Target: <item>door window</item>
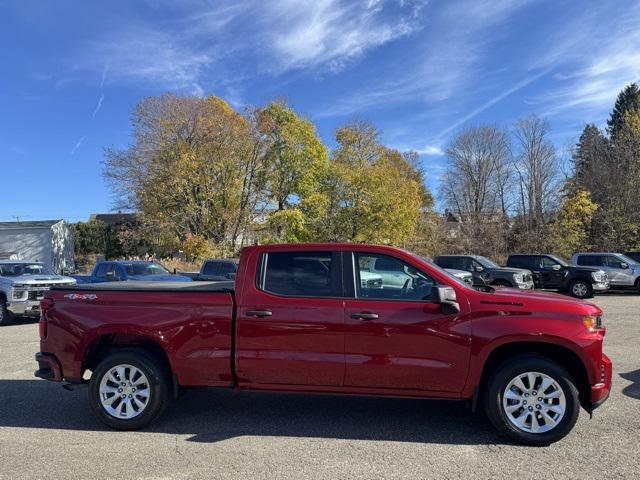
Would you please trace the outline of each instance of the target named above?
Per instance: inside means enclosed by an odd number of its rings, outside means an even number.
[[[432,288],[436,283],[432,278],[403,261],[390,256],[384,255],[364,253],[354,253],[354,260],[356,279],[356,292],[358,298],[393,300],[424,301],[430,298]],[[393,275],[386,275],[384,271],[377,269],[380,264],[384,264]],[[376,268],[372,269],[373,264]]]
[[[341,296],[340,269],[339,254],[331,252],[306,251],[298,251],[294,252],[271,252],[263,254],[261,269],[261,278],[258,283],[258,287],[267,292],[287,296],[316,297],[334,297]]]
[[[606,260],[605,265],[609,267],[618,269],[622,269],[623,268],[623,264],[627,263],[617,257],[612,255],[609,255],[605,257]]]
[[[555,265],[559,265],[557,262],[548,257],[540,257],[541,267],[542,269],[547,270],[553,270]]]

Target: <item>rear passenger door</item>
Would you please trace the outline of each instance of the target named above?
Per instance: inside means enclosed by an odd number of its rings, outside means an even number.
[[[275,249],[271,251],[254,252],[261,257],[248,262],[258,261],[257,277],[253,278],[245,275],[237,307],[236,362],[236,371],[239,385],[255,388],[293,388],[300,386],[334,387],[343,385],[345,365],[344,356],[344,301],[342,297],[342,268],[340,251],[318,250],[290,250]]]

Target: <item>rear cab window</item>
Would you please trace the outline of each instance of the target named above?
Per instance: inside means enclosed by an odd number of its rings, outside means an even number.
[[[599,267],[604,266],[604,255],[579,255],[577,259],[577,265],[584,266],[592,266]]]

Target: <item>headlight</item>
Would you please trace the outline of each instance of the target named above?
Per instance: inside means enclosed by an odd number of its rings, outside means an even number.
[[[602,328],[603,324],[602,320],[602,316],[588,315],[583,317],[583,323],[586,328],[590,331],[594,331],[598,329]]]
[[[591,275],[594,281],[600,283],[604,281],[605,275],[604,271],[599,271],[595,272],[592,272]]]
[[[17,290],[14,286],[13,290],[12,297],[15,300],[21,300],[25,299],[27,295],[27,291],[18,289]]]
[[[516,283],[523,283],[524,277],[524,275],[522,274],[514,274],[514,278]]]

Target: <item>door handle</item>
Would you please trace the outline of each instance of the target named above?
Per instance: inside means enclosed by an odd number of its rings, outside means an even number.
[[[246,316],[251,317],[268,317],[273,315],[271,314],[273,314],[271,310],[265,310],[267,309],[263,310],[248,310],[245,312]]]
[[[354,313],[350,315],[351,317],[352,318],[366,321],[378,319],[379,315],[377,313],[373,313],[362,312],[358,313]]]

